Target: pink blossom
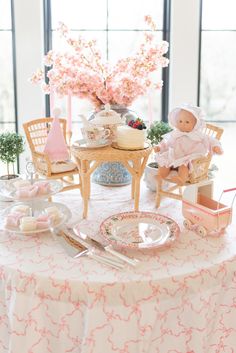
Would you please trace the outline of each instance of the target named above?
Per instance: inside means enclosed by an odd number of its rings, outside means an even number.
[[[41,86],[42,89],[45,94],[49,94],[50,92],[50,86],[48,84],[44,83],[42,83]]]
[[[41,69],[39,69],[31,76],[30,81],[32,83],[38,83],[42,81],[44,77],[44,71]]]
[[[70,36],[68,28],[64,23],[60,23],[58,31],[69,46],[69,51],[62,53],[54,51],[49,51],[45,57],[44,64],[51,67],[47,74],[49,82],[42,85],[43,90],[47,95],[52,90],[61,97],[70,94],[82,98],[87,98],[97,107],[108,102],[112,104],[131,105],[135,99],[147,93],[150,86],[159,90],[162,86],[162,81],[155,83],[152,78],[151,74],[160,70],[168,65],[169,60],[163,56],[168,50],[168,43],[164,41],[157,42],[155,38],[155,34],[156,27],[151,17],[146,15],[145,20],[153,32],[148,33],[144,33],[143,39],[137,52],[132,56],[118,60],[114,66],[110,66],[108,62],[103,62],[101,54],[97,47],[95,40],[87,40],[83,37],[73,38]],[[44,80],[44,72],[39,70],[31,77],[31,82],[36,83]]]

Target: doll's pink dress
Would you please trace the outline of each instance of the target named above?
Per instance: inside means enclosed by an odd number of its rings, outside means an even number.
[[[208,136],[200,131],[193,131],[188,133],[177,130],[174,130],[169,133],[163,136],[163,141],[159,144],[160,148],[160,152],[156,153],[156,160],[158,164],[162,167],[173,167],[175,168],[184,165],[191,167],[191,161],[200,157],[206,156],[209,152],[212,153],[212,148],[215,146],[221,146],[218,140],[214,138]]]

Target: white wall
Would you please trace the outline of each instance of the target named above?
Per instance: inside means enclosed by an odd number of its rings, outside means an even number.
[[[172,0],[171,17],[170,66],[170,83],[169,81],[170,93],[169,100],[171,109],[179,104],[186,102],[196,104],[197,102],[198,78],[199,38],[200,12],[200,0]]]
[[[45,116],[44,107],[44,97],[38,85],[33,85],[28,81],[34,71],[42,66],[43,52],[43,0],[14,0],[15,24],[16,56],[17,88],[18,119],[19,125],[19,132],[23,133],[22,123],[40,116]],[[24,171],[25,165],[25,160],[30,153],[26,151],[20,158],[21,171]]]

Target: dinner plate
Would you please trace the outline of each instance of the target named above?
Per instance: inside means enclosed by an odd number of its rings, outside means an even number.
[[[76,141],[73,143],[73,147],[77,149],[97,149],[105,147],[111,145],[111,141],[107,140],[104,140],[102,144],[101,143],[99,144],[95,144],[91,145],[86,142],[86,140],[82,140],[84,139]]]
[[[122,150],[133,151],[138,150],[142,150],[146,149],[150,147],[149,143],[145,142],[144,147],[145,148],[128,148],[119,146],[118,144],[114,142],[113,144],[112,142],[112,147],[116,149]]]
[[[60,218],[56,223],[50,224],[50,226],[46,228],[42,229],[38,229],[30,231],[23,231],[18,227],[8,227],[4,226],[4,221],[6,216],[11,213],[11,211],[14,206],[20,205],[24,204],[21,202],[15,203],[11,206],[7,208],[1,213],[0,218],[0,223],[3,230],[5,230],[16,233],[21,234],[29,234],[42,233],[47,231],[53,228],[57,228],[60,227],[70,219],[72,215],[70,210],[64,204],[55,202],[39,201],[36,202],[34,206],[34,216],[37,217],[41,215],[47,214],[45,212],[45,208],[53,206],[57,207],[60,213]]]
[[[58,180],[57,180],[37,179],[33,179],[33,184],[37,182],[48,182],[50,185],[50,192],[46,194],[37,195],[31,198],[30,197],[25,198],[21,197],[20,198],[16,196],[17,189],[15,188],[14,183],[12,183],[6,186],[0,184],[0,194],[5,197],[6,197],[11,200],[23,201],[25,202],[33,200],[46,199],[62,190],[63,186],[62,182]]]
[[[156,213],[146,212],[124,212],[111,216],[102,222],[100,227],[101,235],[111,244],[118,247],[140,249],[146,249],[163,247],[171,243],[179,237],[180,230],[178,224],[170,218]]]

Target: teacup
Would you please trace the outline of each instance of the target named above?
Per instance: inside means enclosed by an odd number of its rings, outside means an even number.
[[[81,129],[82,135],[85,141],[90,145],[96,145],[103,144],[106,139],[110,136],[110,130],[102,127],[94,127],[88,126],[90,127],[83,128]]]

